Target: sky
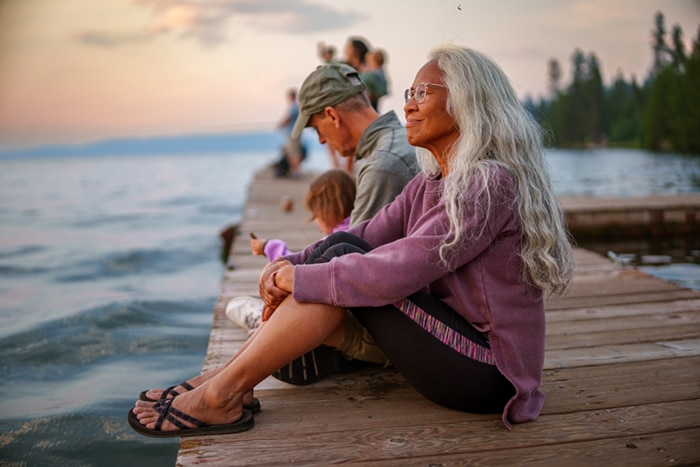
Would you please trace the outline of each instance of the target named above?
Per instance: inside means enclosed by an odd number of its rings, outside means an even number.
[[[520,98],[546,95],[548,61],[553,57],[562,64],[564,84],[569,82],[571,56],[575,49],[598,55],[606,85],[619,73],[642,80],[647,74],[651,63],[651,32],[656,11],[664,12],[667,29],[680,24],[687,44],[697,35],[700,22],[700,0],[515,0],[487,1],[465,0],[206,0],[0,0],[0,151],[51,144],[76,144],[114,138],[236,132],[273,129],[286,110],[285,91],[300,84],[320,62],[316,52],[319,41],[337,47],[339,59],[349,36],[362,36],[371,46],[385,50],[391,94],[380,103],[381,112],[395,110],[403,122],[403,90],[409,86],[433,46],[447,42],[467,46],[488,54],[505,70]]]

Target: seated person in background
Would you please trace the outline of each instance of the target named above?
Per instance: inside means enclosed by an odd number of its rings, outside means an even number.
[[[537,419],[544,403],[544,394],[539,390],[545,354],[545,294],[565,291],[573,277],[572,250],[545,164],[541,128],[523,106],[502,70],[487,56],[465,47],[447,45],[434,49],[405,94],[406,129],[408,141],[419,148],[420,174],[412,179],[400,195],[369,220],[310,245],[305,250],[269,263],[261,275],[259,289],[265,303],[262,325],[223,366],[188,380],[191,390],[157,402],[137,401],[128,418],[134,430],[149,436],[180,436],[243,431],[253,427],[254,387],[279,368],[324,345],[351,351],[365,335],[355,335],[344,326],[348,310],[355,316],[409,384],[434,403],[450,409],[476,413],[500,413],[504,426]],[[318,129],[324,128],[320,120],[312,121]]]

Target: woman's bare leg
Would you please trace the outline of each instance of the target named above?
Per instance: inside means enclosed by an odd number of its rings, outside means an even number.
[[[209,424],[218,424],[229,423],[238,419],[242,413],[243,396],[251,392],[255,386],[273,372],[287,363],[322,344],[336,344],[339,334],[338,329],[342,328],[345,315],[344,308],[321,304],[299,304],[290,295],[275,312],[266,324],[255,333],[255,338],[250,340],[227,364],[221,366],[216,373],[193,390],[180,395],[173,403],[173,407]],[[151,402],[137,401],[134,411],[140,422],[149,428],[155,428],[159,413]],[[165,431],[177,429],[166,420],[160,428]]]
[[[237,358],[239,354],[245,350],[255,338],[260,328],[262,328],[266,323],[261,323],[259,327],[243,344],[234,354],[231,358],[221,365],[213,369],[191,378],[187,380],[189,384],[196,388],[222,371],[225,367],[229,365]],[[151,389],[146,392],[146,394],[150,399],[157,400],[162,396],[164,389]],[[253,391],[251,391],[244,396],[243,402],[248,403],[252,402],[253,396]],[[178,385],[174,390],[181,394],[188,390]]]

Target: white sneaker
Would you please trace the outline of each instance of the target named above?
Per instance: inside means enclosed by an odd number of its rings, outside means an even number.
[[[231,299],[227,305],[225,312],[227,317],[232,321],[245,330],[251,333],[259,326],[262,317],[263,301],[259,297],[247,296],[242,296]]]

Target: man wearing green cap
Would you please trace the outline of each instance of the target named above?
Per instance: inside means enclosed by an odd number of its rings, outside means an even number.
[[[357,184],[357,193],[351,217],[351,226],[374,216],[382,207],[392,201],[419,171],[413,147],[407,142],[405,129],[393,110],[380,116],[371,105],[365,93],[365,86],[361,80],[358,71],[348,65],[338,62],[331,62],[318,67],[306,78],[299,92],[299,115],[291,134],[292,138],[298,138],[306,126],[312,127],[317,131],[320,143],[326,143],[344,157],[354,157],[358,161]]]
[[[291,134],[291,138],[298,138],[306,126],[315,128],[321,144],[328,144],[343,157],[355,157],[359,164],[356,180],[356,196],[351,218],[351,226],[373,217],[383,206],[394,200],[404,187],[419,171],[414,148],[407,143],[406,131],[393,110],[380,116],[371,105],[358,72],[350,66],[339,62],[331,62],[319,67],[306,78],[299,92],[299,115]],[[346,372],[359,368],[366,362],[388,365],[390,362],[368,333],[348,310],[343,328],[343,339],[337,349],[331,347],[321,346],[298,358],[273,373],[274,378],[297,385],[304,385],[312,383],[331,373]]]

